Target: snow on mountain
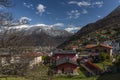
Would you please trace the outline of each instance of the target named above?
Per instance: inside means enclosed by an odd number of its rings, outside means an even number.
[[[43,46],[41,47],[46,46],[48,46],[55,47],[61,44],[62,43],[72,35],[72,33],[68,32],[67,31],[62,29],[59,29],[54,25],[55,26],[51,25],[40,24],[32,25],[28,25],[26,24],[22,25],[16,24],[18,25],[12,25],[12,26],[1,31],[1,32],[5,33],[3,32],[7,31],[5,42],[8,43],[7,46],[15,46],[16,44],[22,46]]]
[[[69,33],[71,35],[73,33],[68,32],[65,30],[59,29],[55,27],[57,26],[50,25],[40,24],[32,25],[28,25],[24,24],[26,25],[18,25],[10,27],[8,28],[11,30],[17,31],[21,31],[25,33],[25,35],[30,35],[34,33],[35,34],[40,34],[42,32],[46,33],[46,34],[54,37],[57,36],[68,36]]]

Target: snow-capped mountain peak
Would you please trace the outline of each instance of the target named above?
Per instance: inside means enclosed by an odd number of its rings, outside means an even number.
[[[38,24],[34,25],[15,25],[8,28],[6,29],[8,30],[6,36],[7,34],[7,38],[6,42],[8,39],[9,45],[13,46],[11,45],[15,45],[18,44],[24,46],[22,45],[28,46],[28,45],[32,46],[30,45],[45,46],[57,46],[65,41],[66,39],[72,35],[72,33],[70,33],[65,30],[59,29],[54,26],[50,25],[51,26],[47,25],[41,24]],[[24,43],[23,45],[18,43]]]
[[[56,26],[52,25],[38,24],[32,25],[24,24],[22,25],[15,25],[8,28],[8,29],[16,31],[20,31],[24,32],[25,35],[38,34],[40,34],[42,32],[43,34],[43,32],[48,35],[51,36],[55,37],[56,36],[68,36],[69,33],[71,35],[73,33],[70,33],[65,30],[56,28]]]

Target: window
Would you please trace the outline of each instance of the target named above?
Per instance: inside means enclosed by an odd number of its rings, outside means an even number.
[[[73,69],[72,67],[70,73],[73,73]]]
[[[62,68],[62,73],[64,73],[64,68]]]
[[[104,50],[105,54],[107,51],[105,48]]]
[[[98,53],[99,51],[100,50],[96,49],[95,52]]]

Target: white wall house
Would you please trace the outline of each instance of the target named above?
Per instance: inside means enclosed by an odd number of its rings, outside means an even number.
[[[107,40],[109,41],[105,41],[104,44],[109,45],[113,47],[113,51],[114,53],[118,53],[118,52],[120,49],[120,42],[114,41]]]
[[[2,55],[0,55],[0,63],[1,65],[4,66],[8,64],[11,64],[11,63],[26,63],[26,64],[29,64],[30,67],[33,67],[34,65],[37,65],[42,62],[42,56],[43,56],[43,53],[40,52],[36,52],[36,53],[23,53],[23,54],[19,54],[19,55],[12,55],[12,56],[10,54],[4,54],[4,55],[3,54]],[[10,59],[8,60],[8,59]],[[8,62],[9,61],[9,62]]]
[[[28,66],[31,68],[33,68],[34,65],[40,65],[38,64],[42,62],[42,59],[43,53],[39,52],[34,52],[32,53],[26,53],[22,54],[21,58],[23,59],[21,59],[22,61],[23,62],[24,62],[30,65]]]
[[[32,67],[35,65],[40,65],[38,64],[42,62],[42,56],[38,56],[36,57],[32,60],[29,62],[29,66]]]

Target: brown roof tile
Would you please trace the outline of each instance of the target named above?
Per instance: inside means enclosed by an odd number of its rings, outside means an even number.
[[[112,49],[113,47],[108,45],[102,44],[97,44],[99,45],[95,44],[88,44],[90,45],[86,45],[85,48],[90,48],[88,49],[92,48],[97,47],[99,46],[108,48]]]

